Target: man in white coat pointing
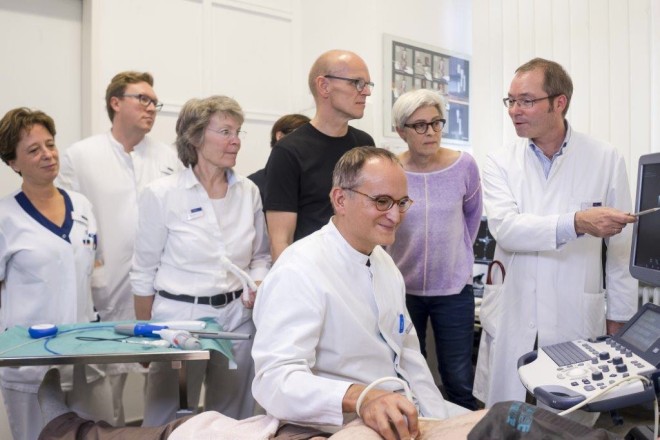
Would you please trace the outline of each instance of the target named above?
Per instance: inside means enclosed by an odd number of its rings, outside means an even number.
[[[632,206],[624,159],[613,147],[574,130],[565,119],[573,91],[571,78],[560,65],[552,61],[536,58],[518,67],[504,102],[520,139],[511,147],[488,155],[483,171],[484,202],[490,230],[497,242],[495,259],[502,261],[506,269],[506,278],[498,299],[499,313],[480,316],[485,326],[494,330],[483,332],[473,393],[489,407],[502,400],[525,400],[525,390],[517,374],[517,361],[521,355],[533,350],[536,342],[541,346],[616,332],[637,310],[637,284],[628,271],[632,227],[625,227],[636,220],[629,213]],[[606,248],[606,264],[602,263],[603,240]]]

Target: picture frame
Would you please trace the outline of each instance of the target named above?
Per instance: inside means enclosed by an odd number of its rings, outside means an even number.
[[[392,122],[391,108],[398,97],[407,91],[423,88],[435,91],[441,95],[445,102],[447,119],[442,136],[443,142],[464,145],[470,145],[470,60],[469,56],[430,45],[416,42],[392,35],[384,34],[384,82],[383,125],[385,137],[399,137]]]

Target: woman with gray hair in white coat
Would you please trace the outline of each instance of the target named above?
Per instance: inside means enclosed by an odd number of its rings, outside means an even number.
[[[271,261],[265,223],[259,191],[254,183],[232,171],[241,146],[243,113],[236,100],[223,96],[212,96],[205,99],[191,99],[182,108],[176,126],[178,155],[186,168],[178,173],[155,181],[146,188],[140,198],[138,228],[131,280],[135,297],[136,317],[140,320],[190,320],[212,317],[227,331],[252,334],[254,330],[251,313],[256,293],[254,280],[258,284],[270,269]],[[253,416],[255,403],[250,390],[254,367],[250,352],[252,340],[233,341],[233,356],[238,368],[231,370],[225,357],[212,350],[210,361],[188,362],[189,406],[196,408],[203,378],[206,388],[204,407],[237,419]],[[151,363],[147,383],[144,426],[158,426],[174,419],[178,404],[178,372],[168,363]]]

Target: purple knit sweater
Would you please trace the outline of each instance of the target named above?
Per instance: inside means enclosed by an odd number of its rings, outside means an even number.
[[[396,233],[396,241],[387,250],[404,276],[407,294],[429,296],[451,295],[459,293],[467,283],[471,283],[474,260],[473,249],[482,214],[482,197],[479,173],[476,163],[470,154],[463,152],[456,162],[444,170],[427,173],[406,172],[408,183],[408,194],[414,202]]]

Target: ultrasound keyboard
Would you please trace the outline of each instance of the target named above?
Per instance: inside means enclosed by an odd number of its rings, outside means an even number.
[[[518,362],[518,372],[523,385],[541,402],[553,408],[561,410],[569,408],[596,394],[610,385],[633,375],[641,375],[650,378],[660,368],[660,307],[650,303],[644,305],[632,319],[613,337],[603,337],[592,340],[577,340],[541,347],[541,349],[522,356]],[[653,384],[645,384],[638,380],[623,384],[596,398],[583,408],[590,411],[602,411],[616,409],[654,400],[656,393]]]

